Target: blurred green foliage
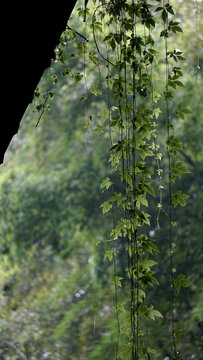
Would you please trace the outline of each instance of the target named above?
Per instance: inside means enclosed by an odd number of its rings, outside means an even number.
[[[100,189],[101,180],[109,175],[106,153],[108,142],[106,135],[97,136],[94,127],[86,128],[85,124],[92,121],[98,126],[98,114],[106,105],[101,96],[93,92],[83,101],[79,100],[86,95],[85,81],[91,86],[98,86],[106,79],[99,67],[96,73],[91,64],[85,64],[83,58],[75,59],[72,55],[73,49],[66,47],[67,59],[62,67],[58,62],[53,62],[52,67],[46,71],[39,85],[42,92],[51,91],[49,104],[36,128],[40,111],[32,113],[39,104],[38,99],[27,109],[18,134],[11,143],[0,173],[0,360],[38,360],[45,359],[60,360],[89,359],[108,360],[114,358],[116,343],[116,318],[114,306],[113,269],[104,253],[112,248],[106,237],[112,222],[111,216],[103,217],[100,205],[105,199],[107,189]],[[185,119],[180,119],[175,125],[175,130],[184,145],[182,156],[191,172],[180,179],[181,189],[189,195],[186,208],[175,208],[174,220],[179,225],[173,231],[177,246],[174,250],[174,259],[177,273],[184,273],[191,283],[190,288],[182,287],[176,300],[178,323],[176,333],[181,353],[185,360],[202,358],[203,285],[202,204],[203,200],[202,185],[203,167],[202,142],[203,128],[202,75],[203,61],[201,45],[203,25],[199,16],[198,33],[196,23],[195,2],[180,1],[174,4],[185,33],[174,37],[177,47],[184,51],[184,79],[185,88],[178,91],[176,101],[193,110],[193,114]],[[163,212],[160,217],[160,230],[156,225],[157,205],[155,199],[150,206],[152,217],[151,237],[155,238],[161,253],[157,255],[156,275],[161,285],[151,289],[150,302],[155,304],[165,318],[146,325],[146,340],[151,348],[150,359],[171,359],[169,331],[170,303],[168,246],[166,238],[167,226],[167,217]],[[165,144],[164,101],[159,101],[161,147]],[[76,85],[77,79],[62,75],[67,66],[77,72],[85,72],[86,78]],[[88,38],[83,21],[72,15],[71,25]],[[117,262],[119,274],[125,276],[126,261],[122,256],[122,244],[119,244],[120,250]],[[161,59],[156,69],[159,86],[165,86]],[[121,302],[125,300],[125,290],[118,294]],[[163,191],[163,204],[167,202],[167,194]],[[163,159],[162,167],[166,173],[167,165]],[[199,1],[199,15],[203,12]]]

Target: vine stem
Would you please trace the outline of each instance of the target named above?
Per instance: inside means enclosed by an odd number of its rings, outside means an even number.
[[[159,220],[161,211],[162,209],[163,211],[162,206],[163,206],[162,201],[162,187],[163,189],[162,182],[162,170],[160,166],[159,158],[158,157],[158,153],[157,154],[156,161],[158,174],[159,178],[159,204],[158,211],[156,219],[158,229],[159,228],[160,228]],[[150,78],[151,88],[151,96],[152,106],[153,116],[154,122],[156,119],[154,113],[155,108],[154,103],[154,92],[153,77],[152,73],[153,65],[151,64]],[[158,152],[158,148],[157,151]]]
[[[120,322],[118,308],[118,294],[116,282],[115,283],[115,303],[116,311],[117,327],[117,332],[116,349],[116,360],[118,359],[119,342],[120,336]],[[113,259],[114,275],[114,282],[116,277],[117,271],[115,255],[113,252]]]
[[[197,53],[197,58],[196,73],[196,77],[197,77],[199,69],[200,69],[200,56],[199,52],[200,50],[200,46],[199,29],[199,7],[198,2],[199,1],[195,0],[195,8],[196,6],[195,15],[196,15],[195,18],[195,22],[197,38],[197,48],[198,46]]]
[[[120,321],[118,309],[118,294],[117,285],[115,280],[117,275],[117,270],[115,254],[113,251],[113,269],[114,275],[113,273],[114,278],[114,282],[115,286],[114,285],[115,299],[115,306],[117,325],[117,332],[116,349],[115,356],[116,360],[118,360],[119,341],[120,337]],[[108,68],[107,76],[108,82],[107,99],[109,114],[109,127],[108,125],[109,131],[109,137],[110,147],[112,147],[113,142],[112,144],[111,126],[110,128],[111,120],[111,112],[109,98],[110,98],[109,89],[109,78],[110,74],[109,69],[109,62],[107,62],[107,70]],[[113,227],[115,230],[115,209],[113,204],[113,210],[112,214],[113,218]],[[114,193],[114,188],[112,183],[112,196]],[[108,59],[108,54],[107,57]]]
[[[132,355],[132,360],[136,359],[136,356],[134,348],[135,342],[135,311],[134,307],[135,305],[134,284],[133,270],[132,247],[132,242],[130,239],[129,235],[127,236],[128,252],[128,265],[130,281],[130,299],[131,297],[130,304],[131,321],[132,343],[132,347],[131,351]],[[130,139],[130,129],[129,118],[128,114],[129,108],[127,90],[127,68],[126,55],[127,57],[126,50],[126,33],[124,36],[125,45],[124,43],[124,81],[125,85],[124,90],[125,104],[126,126],[126,130],[125,134],[126,138],[126,149],[125,147],[126,155],[126,174],[130,174],[131,169],[130,168],[130,162],[131,164],[130,157],[129,147],[130,145],[129,141]],[[130,257],[129,252],[131,252],[131,256]]]
[[[168,97],[168,81],[169,71],[168,50],[168,46],[167,37],[165,37],[165,63],[166,91],[165,97],[166,105],[167,128],[167,137],[168,143],[167,147],[168,161],[168,168],[169,176],[168,183],[169,205],[169,241],[170,261],[170,265],[171,287],[172,288],[171,295],[171,311],[172,333],[172,340],[174,356],[176,359],[177,351],[175,335],[175,292],[174,275],[173,268],[174,270],[173,262],[173,258],[172,235],[172,192],[171,169],[171,157],[169,145],[170,135],[170,115]],[[168,26],[168,13],[167,16],[166,22],[164,22],[164,30],[167,30]],[[165,5],[163,0],[163,6]],[[167,2],[169,5],[169,0]]]
[[[96,17],[96,13],[99,8],[103,6],[103,3],[102,5],[98,5],[93,14],[92,20],[92,24],[93,36],[95,45],[98,53],[105,62],[112,65],[113,66],[115,66],[110,60],[103,56],[103,55],[100,50],[96,40],[95,30],[94,28],[94,24]]]
[[[132,333],[133,331],[132,338],[133,343],[132,346],[132,360],[139,359],[139,312],[138,307],[139,285],[138,275],[139,270],[138,255],[137,232],[134,228],[132,250],[131,287],[131,309],[132,313],[131,317],[132,321]],[[135,152],[136,144],[135,146],[136,138],[136,92],[135,69],[135,46],[134,42],[136,26],[135,15],[135,2],[136,1],[132,0],[132,41],[133,61],[132,65],[133,77],[133,88],[132,111],[133,111],[132,118],[132,167],[133,177],[132,175],[133,193],[135,197],[136,186],[135,165]],[[133,211],[135,216],[136,203],[134,199],[133,204]],[[134,268],[136,273],[136,280],[134,284]],[[135,314],[135,296],[136,298],[136,317]],[[135,323],[136,325],[136,332],[135,329]],[[136,293],[134,292],[136,288]]]
[[[66,29],[72,31],[79,36],[85,41],[88,42],[88,38],[87,40],[86,36],[83,35],[74,29],[73,29],[68,25],[67,24]]]
[[[38,127],[40,121],[42,116],[43,115],[45,111],[45,107],[49,96],[48,97],[48,92],[45,97],[45,98],[44,102],[42,106],[42,110],[38,118],[37,122],[35,126]]]

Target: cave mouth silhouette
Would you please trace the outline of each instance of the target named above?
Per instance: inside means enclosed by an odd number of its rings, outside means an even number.
[[[60,35],[65,29],[69,18],[77,1],[78,0],[69,0],[58,4],[45,1],[23,2],[12,3],[8,2],[4,5],[1,13],[2,17],[1,28],[2,26],[1,37],[1,43],[2,49],[1,56],[2,60],[1,65],[1,83],[2,87],[1,104],[1,120],[0,143],[0,163],[3,163],[5,153],[12,138],[18,131],[19,125],[22,118],[27,107],[32,101],[35,90],[45,69],[50,66],[51,60],[55,56],[54,51],[59,41]]]

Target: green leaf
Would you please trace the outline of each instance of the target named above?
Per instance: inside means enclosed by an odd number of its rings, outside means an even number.
[[[167,30],[162,30],[160,34],[160,37],[168,38],[169,36],[169,34]]]
[[[191,114],[193,113],[191,109],[187,107],[183,107],[183,106],[180,102],[180,105],[179,103],[175,111],[175,115],[178,117],[179,117],[184,120],[185,118],[185,114],[188,115],[186,114]]]
[[[104,125],[100,125],[98,124],[94,130],[94,132],[98,134],[99,135],[103,134],[104,132]]]
[[[125,308],[125,303],[121,303],[117,305],[117,311],[125,312],[126,311]]]
[[[173,32],[183,32],[182,28],[178,26],[174,26],[176,27],[173,27]]]
[[[152,320],[155,320],[156,316],[158,318],[163,318],[162,314],[157,310],[151,310],[149,316]]]
[[[147,191],[148,192],[154,197],[156,197],[155,193],[153,189],[150,185],[146,184],[145,183],[145,187]]]
[[[140,207],[140,201],[139,197],[136,201],[136,205],[139,210]]]
[[[174,15],[175,14],[173,9],[171,5],[172,4],[167,3],[165,6],[166,9],[170,14]]]
[[[116,47],[116,43],[114,39],[115,38],[111,38],[110,43],[112,50],[114,51]]]
[[[62,71],[63,76],[67,75],[72,74],[71,68],[64,68],[63,73]]]
[[[182,325],[181,322],[178,326],[178,327],[175,331],[175,336],[178,342],[182,341],[181,340],[182,335],[184,334],[182,329]]]
[[[161,16],[164,22],[166,22],[166,21],[168,17],[167,10],[166,12],[165,7],[162,12],[162,15]]]
[[[190,170],[185,166],[183,161],[179,161],[175,163],[172,163],[171,168],[172,168],[171,175],[172,182],[174,182],[177,176],[180,178],[181,178],[182,174],[185,173],[190,173]]]
[[[149,259],[148,260],[148,255],[145,255],[142,260],[139,261],[140,266],[142,266],[142,268],[148,270],[146,271],[150,271],[152,269],[150,268],[154,266],[158,263],[156,261]]]
[[[51,77],[51,79],[54,84],[58,82],[58,78],[54,73]]]
[[[77,84],[82,80],[83,76],[83,75],[78,72],[77,73],[72,75],[73,79],[75,83],[76,84]]]
[[[51,100],[52,98],[53,100],[54,96],[53,92],[49,91],[47,94]]]
[[[88,121],[87,123],[83,123],[83,128],[86,129],[90,127],[90,123]]]
[[[99,115],[100,113],[101,117],[103,123],[108,119],[110,114],[108,113],[110,112],[108,108],[104,107],[100,112]]]
[[[148,314],[147,314],[150,319],[155,320],[156,316],[158,318],[163,318],[162,314],[157,310],[154,309],[153,305],[151,305],[148,309]]]
[[[167,140],[167,144],[169,148],[170,151],[175,149],[182,150],[183,150],[182,146],[179,139],[177,137],[176,139],[174,135],[171,135],[169,139]]]
[[[153,114],[154,112],[154,116],[156,117],[156,120],[158,118],[160,113],[162,112],[160,108],[155,108]]]
[[[107,250],[105,253],[105,258],[108,258],[111,263],[112,260],[114,255],[115,257],[116,254],[114,250]]]
[[[155,12],[159,12],[159,11],[163,10],[163,7],[157,7],[155,10]]]
[[[111,128],[117,126],[118,125],[118,121],[116,120],[115,120],[111,122],[110,125]]]
[[[113,281],[113,285],[116,286],[122,287],[121,281],[123,278],[124,277],[115,276],[115,279]]]
[[[176,289],[179,294],[181,287],[188,287],[192,284],[191,283],[189,280],[185,278],[185,275],[179,275],[177,279],[174,280],[174,284]]]
[[[90,92],[94,94],[95,96],[100,95],[102,95],[101,91],[95,86],[93,86],[90,88]]]
[[[84,96],[80,98],[81,103],[82,102],[86,100],[87,100],[88,96]]]
[[[43,105],[41,104],[40,104],[36,106],[37,111],[41,111],[43,109]]]
[[[100,206],[102,209],[103,214],[107,213],[108,212],[109,212],[112,207],[112,204],[108,201],[106,201]]]
[[[176,85],[183,87],[184,87],[184,85],[181,81],[177,80],[174,81]]]
[[[145,292],[141,289],[139,289],[138,292],[138,299],[139,301],[143,301],[144,300],[146,296]]]
[[[106,177],[102,182],[100,186],[101,189],[105,187],[106,187],[107,191],[109,188],[112,184],[109,178],[110,177]]]
[[[154,91],[154,102],[156,103],[160,100],[161,96],[157,91]],[[153,78],[155,78],[154,75]],[[158,79],[159,79],[159,78],[158,77]]]
[[[185,206],[186,204],[186,200],[189,196],[186,194],[182,193],[181,189],[180,191],[179,189],[176,193],[172,194],[172,202],[174,206],[175,209],[177,205],[180,204],[181,206]]]
[[[148,203],[147,199],[141,196],[140,198],[139,196],[140,203],[147,207],[148,207]]]
[[[183,108],[182,111],[183,113],[187,114],[191,114],[194,112],[189,108]]]

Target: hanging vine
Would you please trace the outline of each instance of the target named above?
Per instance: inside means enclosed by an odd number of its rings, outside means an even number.
[[[150,225],[149,216],[142,208],[148,206],[147,193],[156,196],[151,185],[153,172],[149,165],[148,157],[155,157],[157,161],[157,169],[160,180],[159,190],[160,194],[160,200],[158,204],[159,213],[157,219],[157,223],[162,209],[162,171],[159,164],[162,154],[158,151],[159,147],[154,141],[156,137],[155,123],[159,115],[159,109],[155,110],[154,105],[154,98],[152,86],[152,72],[149,76],[156,51],[154,47],[155,42],[150,33],[147,38],[145,28],[151,31],[155,28],[156,22],[151,10],[152,5],[144,1],[137,1],[136,3],[132,0],[131,4],[124,1],[119,1],[107,4],[103,2],[103,9],[99,15],[104,19],[104,12],[110,16],[109,24],[114,22],[120,27],[118,32],[110,32],[104,38],[114,53],[118,46],[120,56],[118,60],[112,57],[110,65],[117,69],[117,74],[112,77],[111,89],[114,103],[118,102],[117,109],[117,114],[111,124],[114,134],[119,130],[119,138],[109,150],[113,153],[110,157],[113,169],[119,172],[122,184],[123,192],[113,196],[102,204],[103,213],[110,211],[114,202],[122,209],[122,214],[111,234],[115,240],[120,238],[127,243],[128,259],[128,274],[130,282],[130,320],[129,329],[124,331],[128,338],[129,350],[123,351],[121,357],[127,357],[127,352],[131,353],[132,360],[145,356],[149,357],[149,353],[144,344],[144,333],[140,323],[142,319],[159,317],[163,316],[151,305],[147,307],[144,303],[145,287],[158,283],[154,277],[151,269],[156,263],[149,258],[148,254],[158,250],[151,239],[140,231],[144,224]],[[159,36],[164,37],[165,45],[166,79],[166,86],[164,94],[166,105],[167,131],[167,147],[169,170],[168,182],[169,204],[169,210],[168,214],[169,222],[170,267],[172,294],[171,302],[172,312],[172,339],[174,359],[180,358],[177,352],[175,336],[175,290],[182,280],[182,286],[188,286],[189,282],[182,275],[175,279],[174,275],[175,269],[173,263],[173,253],[175,245],[172,239],[172,204],[176,207],[178,203],[184,207],[187,196],[179,190],[172,195],[172,183],[175,177],[190,171],[184,166],[182,160],[172,164],[171,156],[177,156],[177,151],[182,149],[179,140],[169,132],[173,129],[169,113],[169,101],[173,96],[168,87],[184,86],[179,79],[182,75],[181,68],[174,66],[169,74],[169,57],[175,61],[184,59],[180,51],[169,52],[167,41],[170,33],[182,32],[178,22],[169,20],[169,14],[175,15],[172,7],[168,1],[161,6],[154,9],[156,13],[160,12],[164,27]],[[174,115],[179,116],[179,109],[182,114],[191,113],[179,103]],[[144,26],[144,36],[139,35],[136,30],[137,24]],[[153,105],[151,109],[146,105],[146,99],[151,93]],[[109,177],[103,181],[102,187],[110,187]],[[121,278],[117,277],[117,286],[121,286]],[[96,43],[97,51],[101,54],[98,44]],[[127,73],[131,75],[132,81],[127,77]],[[120,16],[124,12],[126,16]]]
[[[151,83],[147,70],[149,52],[146,50],[154,40],[148,39],[148,45],[136,31],[136,24],[140,22],[141,12],[143,17],[143,24],[149,27],[156,25],[146,3],[133,3],[120,2],[115,15],[115,5],[105,6],[105,12],[111,14],[110,23],[116,14],[116,23],[119,18],[119,32],[110,32],[104,37],[113,52],[118,46],[120,50],[120,58],[113,60],[114,66],[118,71],[112,78],[111,88],[114,104],[118,101],[117,113],[114,117],[111,126],[115,139],[115,134],[119,133],[119,138],[110,149],[112,153],[110,159],[113,169],[119,173],[123,189],[122,193],[116,193],[108,200],[102,204],[103,213],[110,211],[115,201],[121,209],[122,214],[111,234],[114,240],[121,238],[127,244],[126,249],[128,253],[128,265],[127,272],[130,282],[130,293],[129,306],[126,302],[124,309],[129,312],[130,324],[122,327],[121,331],[129,339],[126,345],[120,352],[120,358],[138,359],[144,355],[150,356],[145,346],[143,329],[139,327],[141,319],[161,317],[160,311],[154,309],[153,305],[148,306],[144,304],[145,293],[144,289],[148,286],[158,283],[153,274],[152,267],[157,263],[150,259],[147,253],[151,253],[158,250],[153,241],[143,234],[139,228],[150,224],[149,219],[150,215],[143,210],[143,206],[148,207],[146,192],[154,196],[155,194],[151,186],[151,176],[153,172],[147,165],[146,159],[155,155],[150,144],[152,123],[152,110],[144,106],[143,101],[150,92],[149,88]],[[109,188],[109,182],[106,178],[101,185]],[[121,286],[121,278],[117,276],[117,285]],[[142,46],[146,55],[143,60]],[[125,12],[125,16],[120,16],[121,12]],[[138,105],[138,95],[140,100]]]
[[[150,257],[159,251],[154,239],[148,236],[151,215],[147,210],[150,197],[156,197],[154,179],[159,178],[157,210],[157,225],[161,227],[160,216],[162,210],[168,218],[168,232],[171,287],[171,329],[173,360],[182,359],[177,351],[175,317],[175,297],[181,287],[187,286],[191,283],[182,275],[175,277],[175,271],[173,254],[176,245],[173,239],[173,209],[178,205],[185,206],[187,197],[181,190],[173,191],[176,178],[189,171],[182,161],[176,159],[183,147],[176,136],[172,118],[183,118],[192,112],[180,103],[174,109],[170,106],[174,97],[173,90],[183,86],[181,69],[176,63],[185,59],[181,50],[169,50],[168,37],[182,31],[179,22],[172,20],[176,13],[169,1],[161,0],[152,1],[144,0],[115,0],[111,1],[93,0],[94,9],[90,28],[93,34],[94,43],[90,46],[88,38],[68,26],[56,51],[57,60],[64,64],[63,75],[69,75],[77,84],[84,76],[79,72],[73,73],[71,68],[65,66],[65,49],[68,44],[74,47],[76,53],[73,57],[78,61],[80,55],[85,61],[90,61],[98,67],[98,63],[108,69],[105,81],[106,90],[95,85],[89,87],[85,78],[85,95],[80,99],[85,102],[90,94],[107,96],[107,103],[101,112],[101,123],[95,127],[91,114],[84,128],[92,128],[100,135],[107,131],[110,139],[109,160],[112,176],[119,179],[119,192],[115,192],[112,180],[107,176],[101,183],[101,189],[111,190],[109,196],[101,205],[103,215],[112,211],[113,227],[109,236],[110,241],[116,241],[124,244],[127,267],[125,275],[119,274],[116,259],[120,251],[118,247],[106,251],[105,257],[113,262],[115,297],[115,308],[117,323],[117,333],[115,359],[130,359],[134,360],[149,359],[152,351],[148,346],[149,330],[146,331],[146,322],[163,316],[152,304],[148,304],[147,289],[158,284],[153,267],[158,263]],[[162,95],[165,101],[165,121],[167,132],[166,151],[168,162],[168,174],[165,178],[168,186],[164,186],[164,175],[161,168],[162,154],[160,150],[158,128],[161,110],[156,104],[162,96],[154,89],[153,72],[156,57],[159,53],[156,36],[164,41],[165,52],[164,56],[165,68],[165,89]],[[128,290],[128,300],[119,305],[119,293],[121,287]],[[90,14],[85,1],[85,7],[78,8],[78,15],[86,20]],[[163,192],[168,191],[168,208],[163,206]],[[39,111],[43,111],[46,104],[39,106]],[[51,79],[56,82],[58,77],[54,74]]]

